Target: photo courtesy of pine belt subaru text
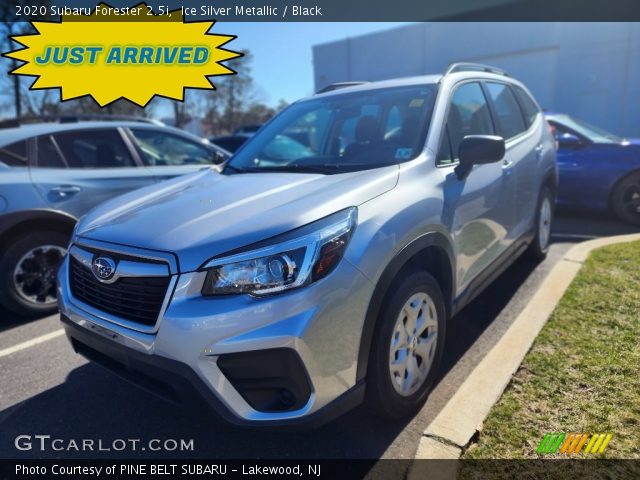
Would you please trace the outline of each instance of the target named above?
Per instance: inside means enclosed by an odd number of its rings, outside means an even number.
[[[142,118],[104,115],[69,115],[38,117],[0,122],[0,306],[22,316],[43,316],[57,311],[55,277],[69,242],[71,233],[78,219],[93,207],[117,195],[170,178],[211,167],[226,160],[231,154],[195,136]]]
[[[379,415],[395,418],[413,414],[423,405],[436,378],[449,320],[522,253],[540,261],[548,252],[557,181],[555,141],[539,106],[522,83],[494,68],[473,64],[453,64],[445,74],[334,87],[290,105],[262,127],[218,171],[206,170],[132,192],[98,206],[79,222],[59,274],[58,295],[62,321],[74,350],[144,388],[180,404],[206,403],[231,423],[256,426],[319,425],[366,401]]]

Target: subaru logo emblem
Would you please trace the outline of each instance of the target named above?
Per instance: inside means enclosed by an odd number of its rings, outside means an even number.
[[[92,263],[92,271],[94,275],[98,280],[102,281],[106,281],[110,279],[114,276],[116,269],[116,265],[115,261],[110,258],[106,257],[96,257]]]

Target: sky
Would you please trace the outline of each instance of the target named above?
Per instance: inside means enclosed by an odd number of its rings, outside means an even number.
[[[253,55],[251,67],[258,100],[270,106],[276,106],[281,99],[289,103],[314,93],[312,46],[396,27],[407,24],[398,22],[379,23],[349,22],[300,22],[230,22],[218,21],[210,32],[215,33],[235,35],[236,39],[225,46],[232,50],[248,49]],[[154,106],[154,116],[161,118],[172,116],[172,109],[167,102],[156,102]],[[241,60],[236,68],[241,68]]]
[[[226,45],[230,49],[249,49],[253,55],[252,73],[262,101],[269,105],[276,105],[280,99],[291,102],[313,93],[313,77],[312,46],[319,44],[396,27],[405,24],[401,23],[351,23],[343,22],[337,23],[321,22],[289,23],[217,22],[210,33],[232,34],[239,37]]]

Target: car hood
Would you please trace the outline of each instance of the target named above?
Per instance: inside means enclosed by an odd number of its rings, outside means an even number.
[[[82,219],[76,232],[79,237],[154,250],[174,252],[178,257],[181,272],[197,270],[206,260],[234,249],[260,241],[304,225],[346,208],[359,205],[393,188],[397,182],[399,168],[395,165],[377,169],[333,175],[286,173],[253,173],[224,175],[208,170],[184,176],[126,194],[101,204]]]

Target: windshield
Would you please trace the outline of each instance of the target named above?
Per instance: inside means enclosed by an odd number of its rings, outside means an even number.
[[[621,143],[625,140],[623,138],[606,131],[581,120],[565,115],[557,116],[558,121],[570,129],[596,143]]]
[[[399,87],[325,97],[320,97],[294,104],[282,112],[246,143],[227,164],[225,173],[281,171],[329,173],[362,170],[395,164],[415,158],[422,151],[436,92],[436,85]]]

